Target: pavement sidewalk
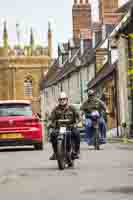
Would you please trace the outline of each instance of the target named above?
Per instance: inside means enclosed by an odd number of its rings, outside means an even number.
[[[111,142],[118,142],[128,144],[126,143],[133,144],[133,138],[119,137],[113,137],[111,138],[112,137],[108,138],[108,141]]]
[[[123,135],[120,136],[117,136],[118,130],[120,134],[121,130],[119,126],[117,130],[117,128],[109,129],[107,132],[107,137],[109,142],[116,142],[125,143],[129,143],[133,144],[133,137],[129,138],[125,136],[127,135],[123,136],[125,135],[121,136]]]

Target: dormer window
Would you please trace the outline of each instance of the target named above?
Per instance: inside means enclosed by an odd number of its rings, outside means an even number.
[[[60,55],[59,58],[59,67],[62,67],[63,62],[62,61],[62,55]]]
[[[81,65],[81,60],[77,57],[75,60],[75,64],[77,67]]]

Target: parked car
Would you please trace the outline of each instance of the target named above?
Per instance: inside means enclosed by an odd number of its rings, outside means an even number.
[[[16,146],[33,145],[36,150],[42,150],[43,148],[43,143],[42,126],[41,122],[42,123],[37,114],[35,114],[32,110],[32,106],[30,102],[31,101],[23,100],[7,100],[3,101],[0,101],[0,146]]]

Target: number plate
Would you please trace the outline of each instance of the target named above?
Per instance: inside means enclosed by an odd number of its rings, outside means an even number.
[[[93,124],[94,129],[95,128],[99,128],[99,126],[96,122],[96,124]]]
[[[22,134],[20,133],[8,133],[6,134],[0,134],[0,139],[16,139],[23,138]]]
[[[62,134],[66,132],[66,127],[60,127],[60,133],[62,133]]]

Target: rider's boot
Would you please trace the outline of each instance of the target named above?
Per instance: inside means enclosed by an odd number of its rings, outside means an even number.
[[[73,149],[72,155],[72,159],[79,159],[80,149],[79,145],[78,148]]]
[[[79,159],[80,149],[80,142],[79,144],[75,144],[75,152],[74,150],[73,155],[74,159]]]
[[[56,160],[57,159],[56,155],[57,149],[57,144],[56,143],[52,143],[52,148],[54,152],[52,155],[52,157],[51,155],[49,159],[52,160]]]
[[[53,152],[52,157],[51,155],[49,159],[52,160],[56,160],[56,154],[54,153]]]

